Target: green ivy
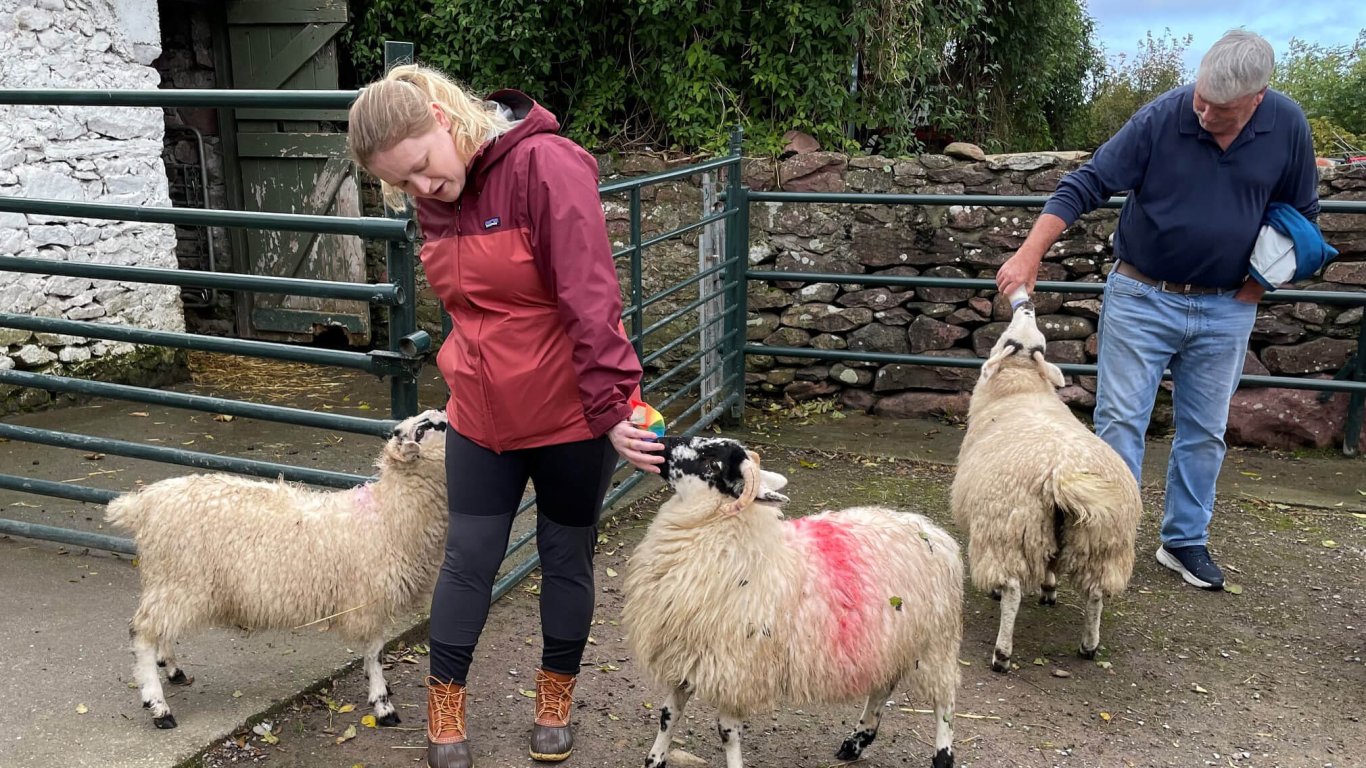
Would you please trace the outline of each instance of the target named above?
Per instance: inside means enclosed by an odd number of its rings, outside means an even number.
[[[509,86],[523,90],[562,117],[566,134],[590,147],[675,149],[689,152],[721,150],[733,126],[745,127],[748,152],[778,152],[786,130],[810,132],[826,149],[853,150],[867,144],[892,153],[918,148],[923,140],[965,140],[1014,149],[1057,145],[1059,128],[1080,105],[1080,82],[1096,60],[1083,0],[535,0],[476,3],[465,0],[352,0],[353,21],[345,39],[362,83],[381,75],[384,39],[413,40],[419,60],[448,73],[480,92]]]

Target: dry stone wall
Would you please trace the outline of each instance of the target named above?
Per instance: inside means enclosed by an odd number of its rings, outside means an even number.
[[[916,206],[755,203],[752,208],[749,262],[753,268],[828,273],[989,278],[1024,239],[1038,210],[991,206]],[[863,284],[750,283],[748,341],[776,346],[920,354],[948,358],[983,357],[1007,324],[1009,305],[992,290],[873,287]],[[816,152],[776,161],[747,160],[744,179],[752,189],[967,194],[1048,194],[1064,174],[1085,161],[1077,152],[986,157],[978,162],[934,154],[911,158],[855,157]],[[848,406],[895,418],[964,414],[977,371],[970,368],[848,362],[828,363],[793,357],[750,356],[747,363],[748,391],[796,400],[836,396]],[[1343,367],[1356,348],[1362,309],[1303,303],[1262,305],[1245,367],[1247,373],[1328,377]],[[1234,399],[1229,435],[1232,442],[1280,447],[1329,446],[1341,440],[1347,397],[1339,393],[1321,403],[1317,393],[1280,389],[1244,389]],[[1118,214],[1100,210],[1081,219],[1054,247],[1041,267],[1040,279],[1100,283],[1113,262],[1111,237]],[[1062,363],[1094,363],[1099,296],[1040,292],[1035,297],[1051,360]],[[1320,219],[1325,235],[1343,253],[1323,274],[1298,287],[1331,291],[1366,291],[1366,216],[1328,213]],[[701,209],[697,187],[670,183],[645,191],[643,226],[646,238],[698,218]],[[697,255],[694,237],[648,250],[644,259],[646,295],[696,271]],[[1366,169],[1326,169],[1320,181],[1324,199],[1366,200]],[[604,181],[664,170],[666,163],[648,156],[600,157]],[[1069,377],[1061,396],[1084,414],[1094,405],[1094,377]],[[604,201],[615,246],[629,243],[629,210],[623,197]],[[1170,402],[1164,397],[1154,414],[1154,431],[1170,426]],[[658,315],[675,305],[651,308]]]
[[[166,176],[162,162],[163,117],[160,109],[0,106],[0,195],[161,206],[169,205]],[[157,88],[159,77],[150,64],[156,53],[156,0],[0,0],[0,88]],[[124,324],[159,330],[185,329],[176,287],[126,284],[77,278],[0,273],[0,312]],[[0,254],[105,264],[176,267],[174,229],[163,225],[0,213]],[[0,328],[0,368],[142,380],[163,365],[167,352],[139,352],[128,344]],[[0,401],[6,409],[46,399],[46,393],[0,388]]]

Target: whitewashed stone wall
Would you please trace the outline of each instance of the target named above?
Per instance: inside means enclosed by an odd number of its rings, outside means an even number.
[[[0,195],[160,206],[170,206],[162,159],[163,114],[161,109],[0,106]],[[156,89],[160,76],[150,64],[159,53],[156,0],[0,0],[0,88],[71,88]],[[0,272],[0,312],[123,324],[157,330],[185,330],[178,288]],[[175,230],[167,225],[0,213],[0,254],[95,263],[175,268]],[[0,369],[19,368],[58,373],[125,356],[134,351],[132,345],[0,328]]]

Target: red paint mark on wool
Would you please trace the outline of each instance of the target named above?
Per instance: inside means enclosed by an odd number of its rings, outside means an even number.
[[[843,526],[830,518],[815,517],[794,519],[790,524],[798,538],[803,541],[811,555],[815,574],[819,577],[812,587],[831,610],[830,647],[853,685],[857,687],[870,682],[870,676],[876,672],[880,660],[871,657],[869,621],[875,616],[872,595],[868,582],[868,568],[858,540]]]

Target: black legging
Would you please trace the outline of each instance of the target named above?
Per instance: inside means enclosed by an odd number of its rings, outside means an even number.
[[[445,557],[435,589],[431,613],[431,675],[444,682],[465,683],[474,649],[487,619],[493,583],[507,547],[513,519],[530,478],[537,496],[537,544],[542,570],[540,605],[543,640],[542,669],[563,674],[577,674],[589,632],[594,606],[593,554],[602,503],[618,457],[607,437],[496,454],[451,430],[447,430],[446,463],[450,520]]]

